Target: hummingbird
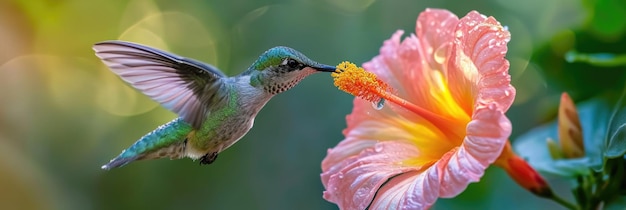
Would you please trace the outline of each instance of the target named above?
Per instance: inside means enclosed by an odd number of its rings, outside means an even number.
[[[289,47],[278,46],[265,51],[249,68],[238,75],[229,77],[213,66],[199,61],[135,43],[114,40],[96,43],[93,47],[95,53],[110,70],[130,85],[171,111],[178,114],[177,118],[156,128],[142,137],[101,168],[107,170],[123,166],[133,161],[163,158],[178,159],[186,157],[199,161],[201,165],[210,164],[215,161],[219,153],[228,148],[239,140],[252,128],[256,115],[272,97],[293,87],[306,77],[317,72],[334,72],[336,67],[319,63],[308,58],[303,54]]]

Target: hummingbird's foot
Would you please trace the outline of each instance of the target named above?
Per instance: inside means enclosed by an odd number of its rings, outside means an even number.
[[[216,159],[218,155],[217,151],[212,153],[208,153],[201,157],[200,160],[200,165],[207,165],[213,163]]]

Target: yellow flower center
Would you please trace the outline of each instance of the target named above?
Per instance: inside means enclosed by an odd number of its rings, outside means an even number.
[[[403,119],[398,119],[395,124],[407,131],[412,135],[409,140],[421,151],[420,156],[413,159],[404,161],[402,164],[416,165],[421,166],[428,166],[435,162],[443,156],[452,151],[461,144],[466,133],[465,128],[469,120],[465,114],[461,119],[456,119],[429,111],[396,95],[394,89],[378,78],[375,74],[368,72],[352,63],[345,61],[336,66],[337,70],[330,75],[334,78],[334,84],[341,90],[371,102],[376,103],[382,99],[391,102],[412,112],[423,118],[425,122],[410,122]],[[449,97],[443,97],[446,102],[454,101],[451,97],[446,84],[438,84],[445,86],[443,95]],[[457,107],[456,111],[464,112]]]

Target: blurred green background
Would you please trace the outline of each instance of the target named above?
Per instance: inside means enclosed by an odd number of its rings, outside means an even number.
[[[208,166],[201,166],[189,159],[141,161],[108,172],[99,168],[144,134],[176,116],[128,86],[115,76],[95,57],[91,47],[95,42],[116,39],[138,42],[213,64],[230,76],[240,73],[268,48],[278,45],[290,46],[323,63],[334,65],[345,60],[360,64],[377,55],[382,42],[399,28],[413,34],[417,15],[427,7],[448,9],[461,17],[473,10],[496,18],[512,32],[507,58],[512,62],[510,72],[518,92],[515,104],[508,113],[514,125],[514,137],[554,117],[559,94],[571,86],[547,82],[541,63],[530,62],[534,51],[561,52],[571,48],[574,42],[571,37],[587,24],[591,14],[579,0],[531,0],[525,1],[491,0],[468,1],[362,0],[239,0],[176,1],[160,0],[94,0],[3,0],[0,6],[0,209],[337,209],[322,198],[323,187],[319,178],[321,161],[329,148],[341,141],[346,116],[351,110],[352,96],[337,90],[328,74],[313,75],[291,90],[272,99],[256,118],[255,126],[239,143],[222,153],[216,162]],[[501,169],[491,167],[480,183],[471,184],[465,192],[456,198],[439,200],[434,209],[503,209],[558,208],[552,202],[534,197],[511,181]],[[552,179],[559,193],[568,193],[567,186]],[[573,90],[574,99],[589,97],[587,93]],[[623,33],[613,37],[613,41],[623,39]],[[582,90],[583,84],[573,84]]]

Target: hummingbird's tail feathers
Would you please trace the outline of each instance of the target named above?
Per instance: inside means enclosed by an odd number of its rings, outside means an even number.
[[[161,158],[168,157],[172,159],[178,159],[186,156],[186,139],[188,134],[192,131],[192,127],[181,118],[176,119],[158,127],[158,128],[142,137],[118,156],[100,168],[107,170],[123,166],[131,162],[138,160],[156,159]]]
[[[149,151],[144,154],[141,154],[129,157],[121,157],[121,155],[113,159],[108,163],[100,167],[105,170],[109,170],[113,168],[117,168],[125,165],[131,162],[139,160],[144,160],[157,159],[169,157],[171,159],[178,159],[182,158],[186,156],[186,138],[185,140],[178,142],[162,148],[157,149],[153,151]],[[121,153],[124,154],[124,152]]]
[[[117,158],[113,159],[108,163],[100,167],[104,170],[109,170],[111,169],[120,167],[125,165],[136,160],[137,160],[138,157],[130,157],[128,158]]]

